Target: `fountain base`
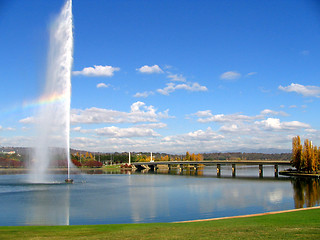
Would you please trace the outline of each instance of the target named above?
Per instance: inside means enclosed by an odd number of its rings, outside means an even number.
[[[73,184],[71,183],[73,183],[73,179],[67,178],[69,179],[65,179],[65,183]]]

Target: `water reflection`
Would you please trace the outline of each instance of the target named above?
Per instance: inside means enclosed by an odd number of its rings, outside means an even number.
[[[60,184],[42,185],[23,184],[24,175],[0,175],[0,225],[62,225],[93,224],[131,223],[152,222],[168,222],[230,216],[249,214],[313,206],[320,204],[320,184],[318,179],[293,179],[286,177],[274,178],[273,173],[273,168],[266,168],[266,173],[269,177],[259,178],[256,168],[239,168],[238,172],[240,176],[232,177],[231,170],[226,168],[219,179],[216,174],[216,167],[196,171],[188,169],[181,170],[177,169],[142,172],[124,172],[118,171],[117,174],[97,171],[87,174],[74,176],[75,183],[71,185]]]
[[[292,178],[291,181],[294,191],[294,198],[295,208],[312,207],[320,204],[320,181],[319,179],[311,178]]]
[[[69,225],[70,219],[70,185],[65,185],[63,186],[42,186],[31,192],[26,200],[24,209],[25,211],[25,225]]]

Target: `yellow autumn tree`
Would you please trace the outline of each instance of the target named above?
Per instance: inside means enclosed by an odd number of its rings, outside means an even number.
[[[188,161],[192,160],[191,159],[191,158],[190,154],[187,150],[185,160]]]
[[[203,155],[199,153],[200,154],[195,155],[195,161],[203,161]]]
[[[170,159],[168,155],[164,156],[161,156],[161,161],[170,161]]]
[[[294,167],[299,171],[300,171],[302,166],[301,167],[302,159],[302,147],[301,143],[300,136],[299,136],[292,138],[292,160],[291,162]]]
[[[302,152],[302,163],[303,167],[301,168],[305,167],[308,172],[314,171],[315,169],[315,162],[314,153],[314,149],[311,142],[307,138],[304,142],[304,144]]]
[[[317,151],[316,158],[316,162],[317,170],[319,170],[320,168],[320,148],[319,146],[317,150],[316,153]]]

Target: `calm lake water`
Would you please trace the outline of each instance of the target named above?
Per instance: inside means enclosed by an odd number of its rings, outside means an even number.
[[[220,217],[267,212],[271,211],[292,209],[300,207],[315,206],[320,205],[320,191],[319,180],[313,179],[296,179],[285,177],[273,178],[273,166],[268,167],[264,166],[264,178],[259,178],[258,167],[237,167],[237,177],[231,178],[231,167],[223,167],[221,177],[217,178],[215,167],[207,167],[196,176],[192,172],[185,175],[153,173],[115,174],[78,174],[73,176],[75,183],[70,185],[66,184],[28,184],[24,182],[27,176],[23,174],[10,175],[0,175],[0,226],[27,225],[67,225],[90,224],[136,223],[159,222],[169,222]],[[56,175],[62,182],[66,175]]]

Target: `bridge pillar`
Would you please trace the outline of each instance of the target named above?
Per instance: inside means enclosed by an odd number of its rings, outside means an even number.
[[[263,177],[263,166],[261,163],[259,166],[259,177]]]
[[[146,168],[142,167],[142,165],[136,165],[137,170],[140,171],[144,170]]]
[[[157,165],[155,164],[153,165],[149,165],[149,166],[151,170],[152,171],[156,171],[157,169]]]
[[[274,165],[274,171],[275,177],[278,177],[278,165],[276,165],[278,164]]]
[[[221,173],[221,165],[219,164],[217,164],[217,176],[220,177]]]
[[[182,171],[181,170],[181,165],[180,164],[176,164],[178,165],[176,166],[178,170]]]
[[[236,164],[232,164],[232,177],[235,177],[236,175]]]

